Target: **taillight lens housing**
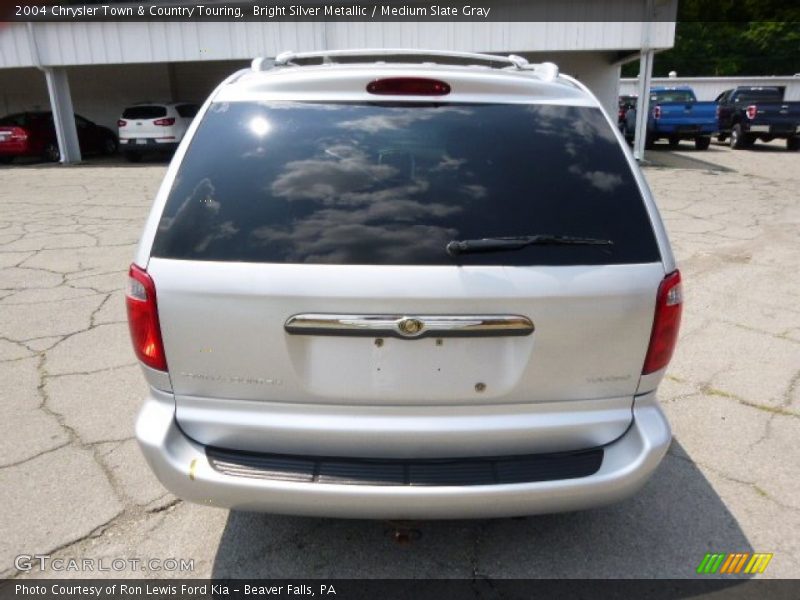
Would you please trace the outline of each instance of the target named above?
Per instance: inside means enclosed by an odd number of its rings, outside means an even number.
[[[448,95],[451,91],[451,86],[446,82],[434,79],[413,77],[397,77],[395,78],[387,78],[377,79],[369,83],[366,88],[367,92],[371,94],[383,95],[439,96]]]
[[[11,130],[10,140],[19,141],[24,141],[28,139],[28,132],[22,128],[16,127]]]
[[[660,106],[656,106],[653,110],[653,115],[655,119],[660,119],[661,117],[661,108]]]
[[[680,325],[683,301],[680,271],[676,271],[666,276],[659,286],[650,341],[642,372],[645,375],[659,370],[667,366],[673,354],[677,342]]]
[[[156,293],[154,282],[145,270],[132,263],[129,272],[128,288],[126,295],[126,304],[131,337],[135,352],[139,360],[149,367],[161,371],[167,371],[167,366],[158,316]]]
[[[154,121],[154,125],[159,126],[170,126],[174,125],[175,121],[175,118],[161,118],[163,119],[158,119]]]
[[[749,105],[746,109],[746,113],[747,117],[751,120],[755,118],[757,114],[757,106],[755,105]]]
[[[119,119],[117,122],[117,126],[119,127],[123,127],[127,125],[127,121],[122,119]]]

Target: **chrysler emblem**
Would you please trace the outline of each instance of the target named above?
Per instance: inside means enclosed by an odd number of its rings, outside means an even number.
[[[423,323],[419,320],[412,318],[403,318],[398,323],[398,329],[402,335],[410,337],[417,335],[423,330]]]

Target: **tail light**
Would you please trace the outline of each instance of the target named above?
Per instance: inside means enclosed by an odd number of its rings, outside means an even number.
[[[126,302],[130,332],[135,352],[139,360],[149,367],[161,371],[167,371],[167,366],[160,329],[157,308],[156,292],[154,282],[147,272],[133,263],[130,268]]]
[[[161,118],[163,119],[158,119],[154,121],[154,125],[159,126],[170,126],[174,125],[175,121],[175,118]]]
[[[757,106],[755,105],[749,105],[746,109],[746,113],[747,117],[751,120],[755,118],[757,114]]]
[[[428,78],[406,77],[400,77],[396,78],[387,78],[374,80],[367,85],[366,89],[368,93],[379,95],[401,95],[424,96],[441,96],[449,94],[451,90],[450,85],[443,81]]]
[[[650,341],[642,372],[643,376],[666,367],[672,357],[677,341],[681,317],[683,300],[680,272],[676,270],[664,278],[659,287]]]
[[[660,106],[656,106],[653,110],[653,115],[655,119],[660,119],[661,117],[661,108]]]
[[[119,127],[123,127],[127,125],[127,121],[122,119],[119,119],[117,122],[117,126]]]
[[[16,141],[24,141],[28,139],[28,133],[25,129],[18,127],[13,127],[10,132],[10,139]]]

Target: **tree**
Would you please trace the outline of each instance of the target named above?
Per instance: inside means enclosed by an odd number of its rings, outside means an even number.
[[[655,76],[665,76],[674,69],[681,76],[790,75],[800,72],[800,8],[793,4],[771,0],[721,0],[711,3],[698,0],[681,0],[679,4],[674,48],[655,55],[653,72]],[[635,77],[638,73],[638,62],[623,66],[623,75]]]

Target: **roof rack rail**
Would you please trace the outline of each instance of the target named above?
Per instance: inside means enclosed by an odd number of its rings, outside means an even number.
[[[327,64],[367,62],[386,62],[390,59],[407,59],[411,62],[429,62],[437,64],[478,64],[498,68],[531,71],[544,80],[551,81],[557,79],[559,72],[557,65],[548,62],[537,64],[528,62],[525,58],[515,55],[504,56],[491,54],[435,50],[379,49],[358,49],[354,50],[337,50],[306,52],[283,52],[274,58],[260,57],[253,59],[251,67],[253,71],[266,71],[277,67],[300,66],[304,64]]]

